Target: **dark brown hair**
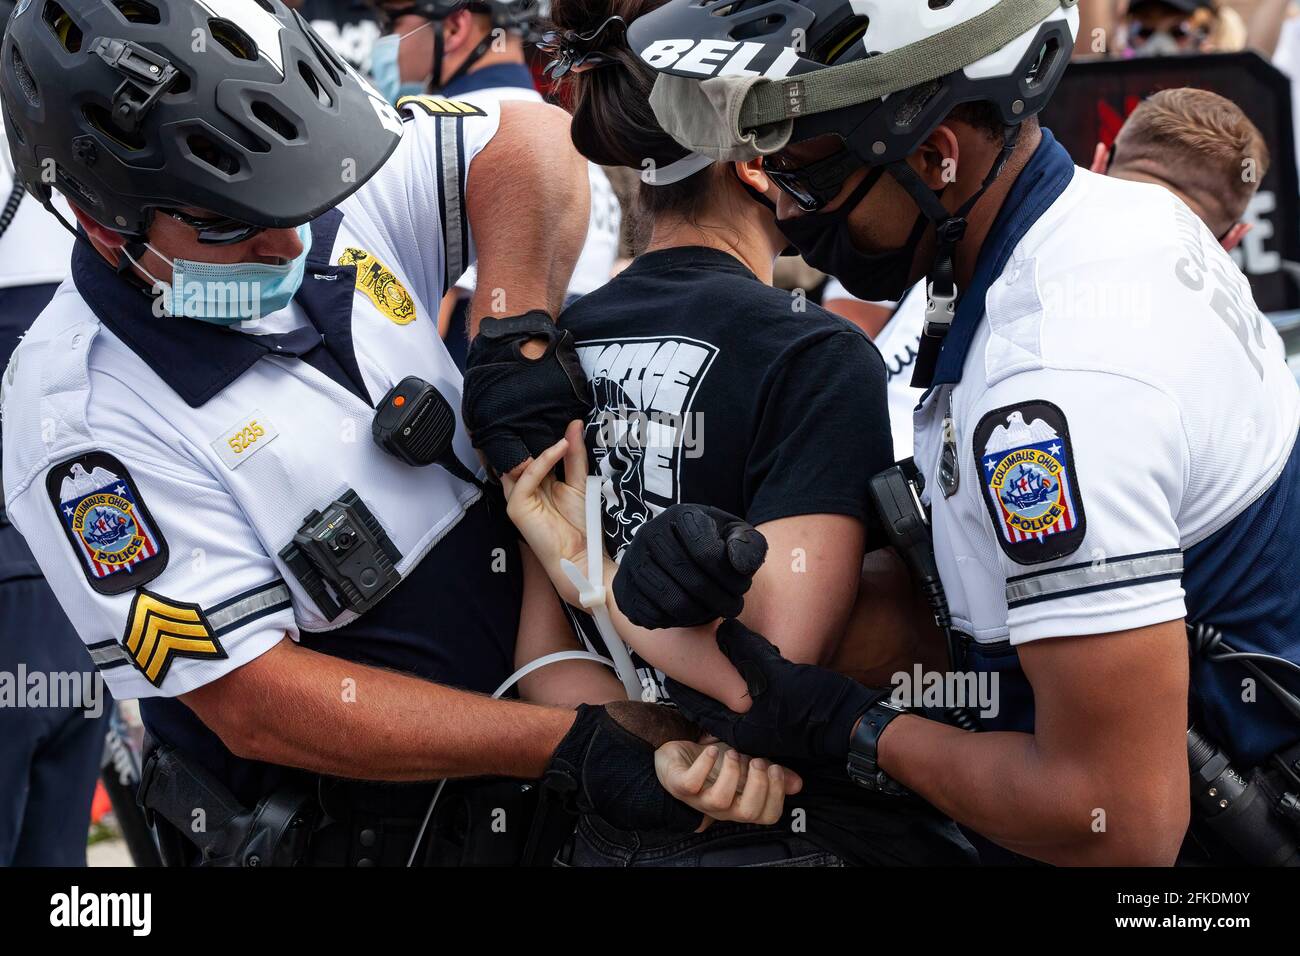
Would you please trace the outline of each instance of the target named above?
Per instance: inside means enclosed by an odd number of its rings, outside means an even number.
[[[617,61],[564,76],[557,87],[561,102],[566,103],[572,111],[571,137],[574,145],[584,157],[600,165],[628,167],[640,173],[649,168],[662,168],[687,155],[688,151],[675,142],[659,125],[648,101],[656,75],[628,46],[621,31],[608,31],[601,52]],[[551,17],[555,29],[585,34],[598,29],[610,16],[620,16],[628,24],[663,5],[666,0],[552,0]],[[642,211],[651,214],[674,213],[692,218],[710,194],[711,167],[680,182],[656,186],[640,182],[638,202]]]

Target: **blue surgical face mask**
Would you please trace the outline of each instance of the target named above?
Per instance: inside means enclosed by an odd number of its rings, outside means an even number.
[[[289,262],[278,265],[259,263],[211,263],[179,258],[171,260],[146,242],[147,248],[173,267],[173,282],[165,283],[153,276],[127,252],[127,256],[161,291],[163,311],[168,315],[195,319],[226,326],[261,318],[286,307],[301,286],[304,277],[306,260],[312,244],[310,224],[302,224],[297,231],[304,248],[301,254]]]
[[[400,75],[399,56],[400,43],[403,38],[433,25],[432,20],[403,35],[391,34],[379,38],[373,45],[371,55],[371,77],[376,88],[389,102],[394,104],[404,96],[419,95],[425,92],[427,81],[409,82],[402,82]]]

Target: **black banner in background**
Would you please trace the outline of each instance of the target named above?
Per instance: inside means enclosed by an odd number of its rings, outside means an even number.
[[[1300,189],[1298,185],[1290,79],[1254,52],[1078,62],[1071,65],[1042,119],[1079,165],[1090,167],[1097,142],[1111,145],[1125,119],[1146,96],[1167,88],[1194,87],[1213,91],[1236,103],[1260,130],[1271,153],[1271,167],[1244,219],[1256,225],[1233,255],[1251,282],[1257,304],[1266,313],[1300,308]]]

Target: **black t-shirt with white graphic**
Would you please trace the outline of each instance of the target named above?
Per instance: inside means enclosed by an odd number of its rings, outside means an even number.
[[[591,473],[603,477],[602,505],[606,550],[617,559],[641,524],[676,502],[707,503],[758,524],[792,516],[823,513],[852,516],[875,528],[867,481],[893,463],[884,362],[867,337],[846,321],[791,293],[762,284],[739,260],[717,249],[686,247],[645,253],[605,286],[583,297],[562,314],[559,324],[572,332],[596,404],[585,429]],[[873,530],[868,531],[868,550],[885,544]]]

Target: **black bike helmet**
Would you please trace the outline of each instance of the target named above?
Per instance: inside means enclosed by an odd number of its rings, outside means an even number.
[[[142,239],[157,208],[190,206],[253,225],[275,228],[299,226],[336,205],[373,175],[397,146],[403,127],[395,110],[280,0],[19,0],[0,50],[0,92],[16,175],[47,206],[53,186],[102,226]]]

